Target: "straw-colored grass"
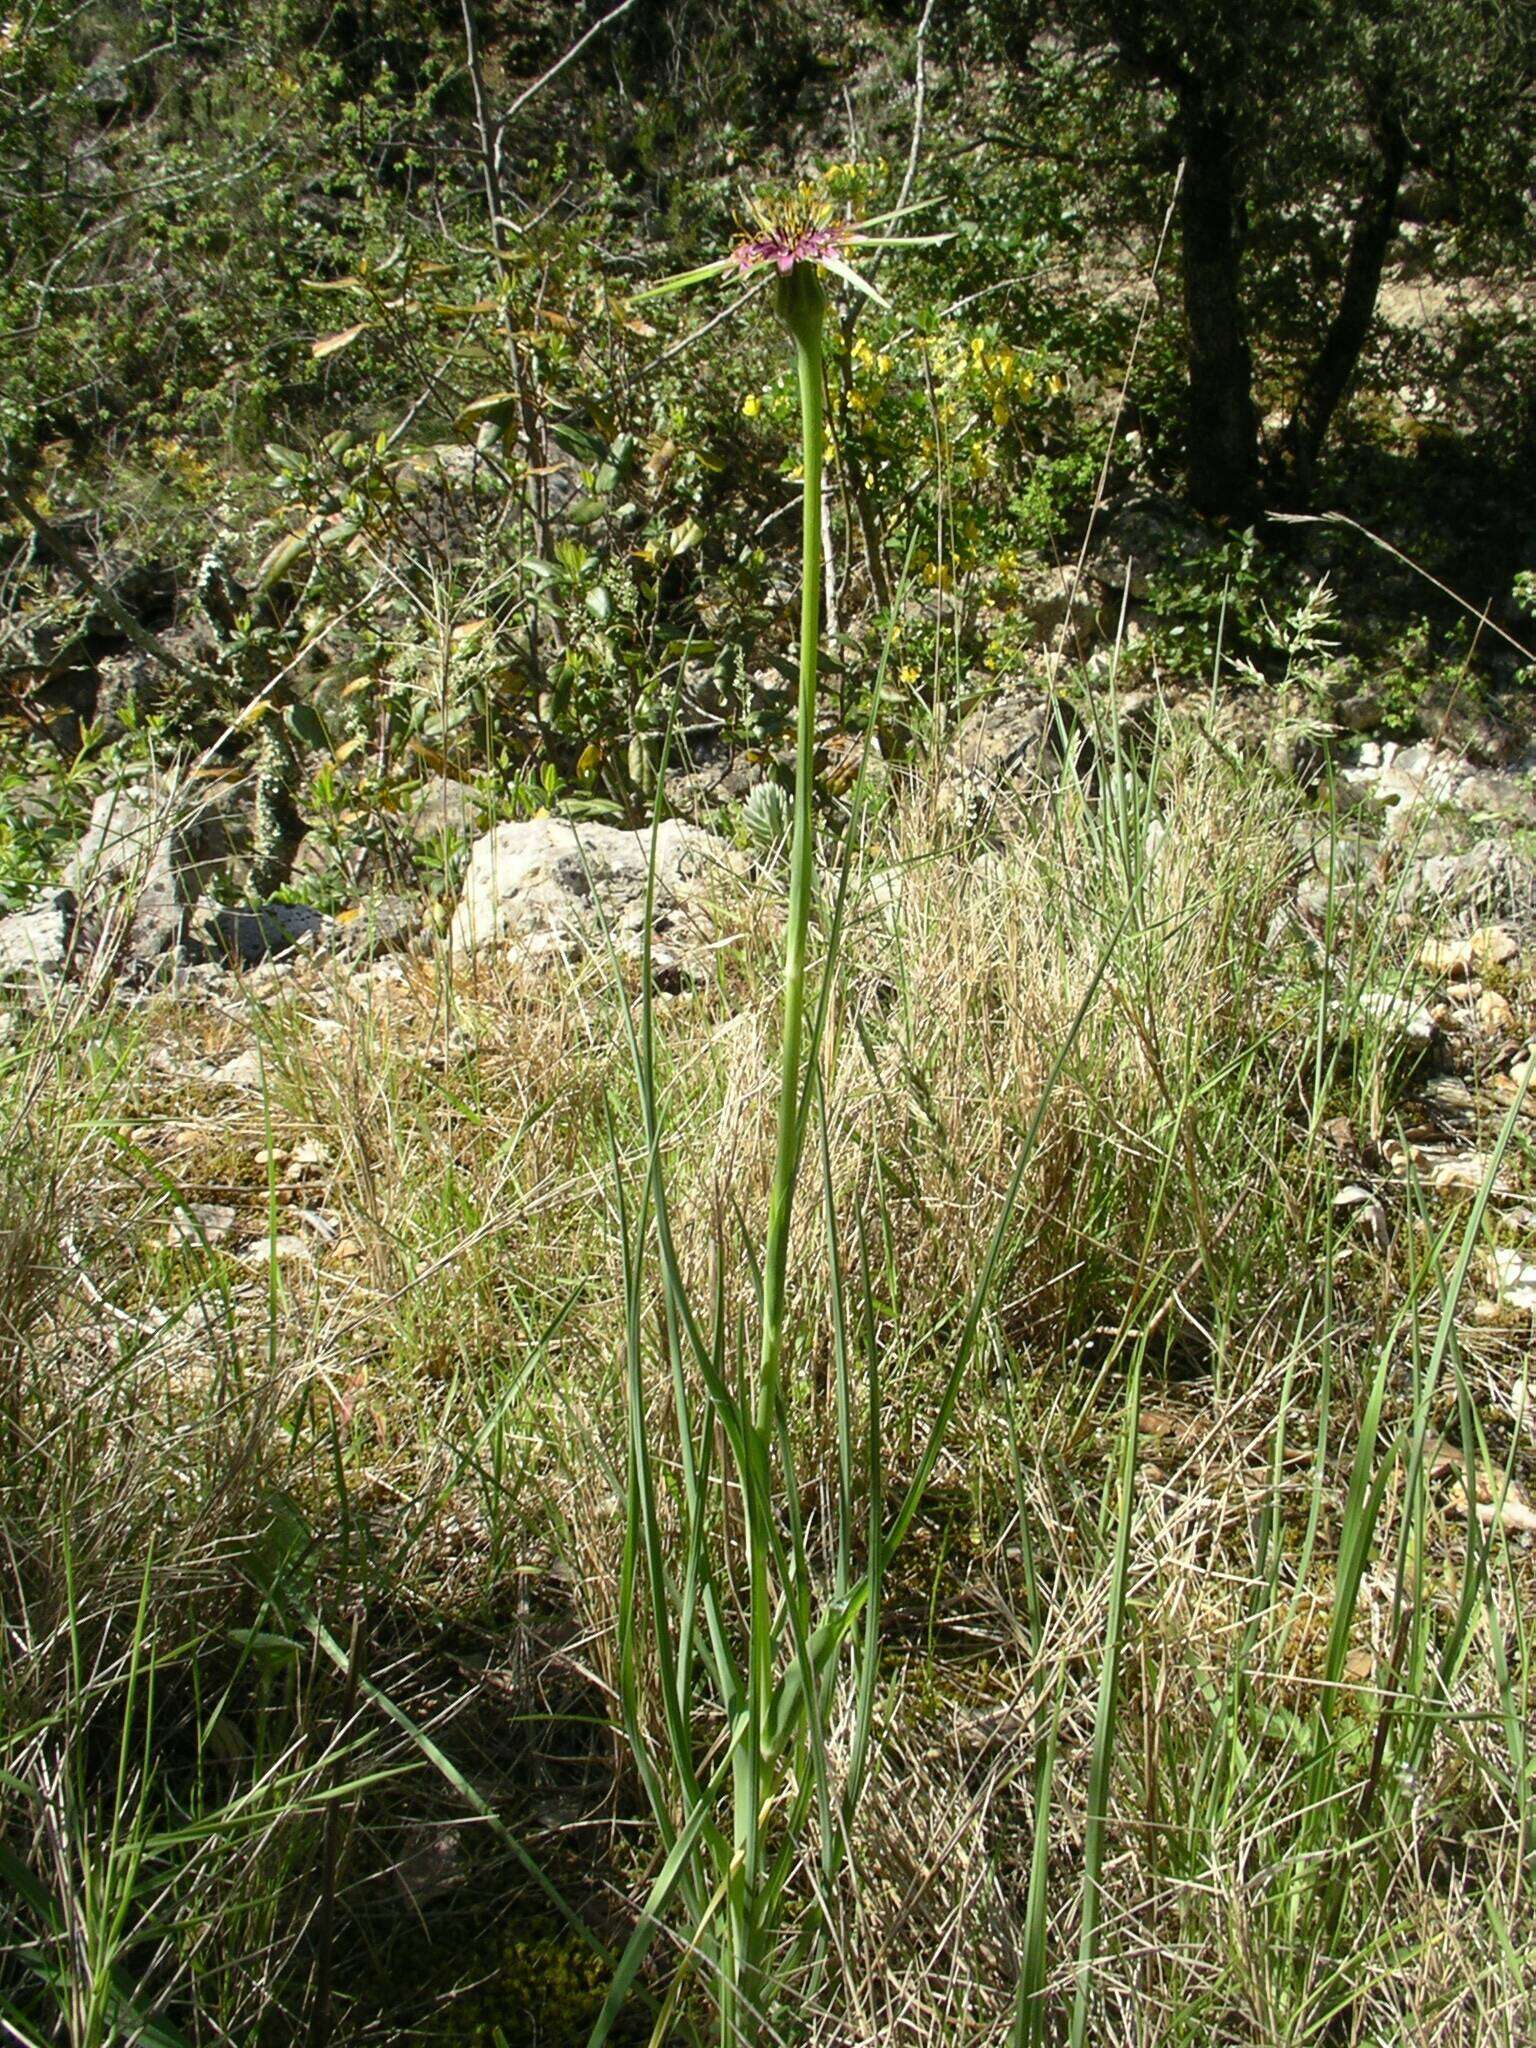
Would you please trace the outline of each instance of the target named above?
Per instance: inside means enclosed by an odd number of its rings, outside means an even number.
[[[791,1256],[785,1388],[798,1499],[776,1503],[820,1595],[868,1567],[868,1357],[880,1367],[883,1527],[918,1470],[998,1222],[1001,1250],[925,1492],[888,1567],[879,1639],[829,1684],[820,1768],[838,1795],[868,1716],[873,1748],[838,1861],[808,1804],[767,1972],[772,2034],[820,2042],[1521,2042],[1532,2038],[1531,1546],[1508,1507],[1536,1448],[1508,1403],[1529,1355],[1530,1323],[1486,1313],[1488,1246],[1517,1239],[1533,1159],[1523,1108],[1489,1106],[1474,1137],[1514,1195],[1433,1192],[1370,1150],[1418,1121],[1415,1067],[1357,999],[1404,980],[1421,933],[1343,904],[1320,946],[1288,919],[1297,799],[1185,727],[1133,764],[1112,754],[996,844],[960,836],[921,789],[866,818],[853,859]],[[256,975],[228,996],[125,1001],[99,988],[14,1024],[5,1047],[0,1320],[4,1747],[0,1757],[0,2016],[18,2042],[208,2041],[583,2040],[659,1861],[632,1745],[669,1754],[642,1561],[625,1580],[636,1386],[645,1401],[659,1558],[681,1573],[690,1518],[657,1263],[622,1245],[618,1187],[639,1229],[650,1154],[624,1030],[640,992],[602,953],[536,971],[501,958]],[[736,1371],[773,1160],[777,899],[774,878],[721,884],[719,944],[654,1009],[654,1072],[677,1268]],[[670,1901],[624,2037],[709,2033],[709,1941]],[[712,1481],[703,1507],[727,1635],[738,1617],[739,1502]],[[692,1733],[704,1760],[722,1730],[706,1686]],[[1371,1166],[1346,1161],[1329,1129],[1343,1116]],[[254,1049],[259,1087],[217,1078]],[[1335,1197],[1363,1175],[1380,1210]]]

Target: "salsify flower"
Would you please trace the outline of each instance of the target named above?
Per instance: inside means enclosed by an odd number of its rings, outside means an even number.
[[[633,295],[637,300],[658,297],[731,274],[739,280],[786,283],[799,277],[803,286],[824,270],[884,307],[888,302],[850,259],[850,251],[933,245],[949,239],[948,235],[893,235],[877,232],[919,208],[907,207],[859,223],[839,216],[825,190],[809,180],[787,191],[762,194],[752,200],[735,244],[725,257],[666,279]],[[776,294],[780,315],[791,325],[792,296],[781,288]]]
[[[657,1908],[686,1867],[698,1897],[713,1896],[701,1924],[715,1941],[721,2041],[746,2048],[764,2038],[768,1959],[778,1953],[784,1863],[772,1829],[800,1830],[806,1818],[823,1717],[837,1681],[837,1660],[866,1598],[879,1599],[871,1571],[859,1596],[841,1595],[813,1629],[808,1622],[809,1583],[772,1530],[780,1488],[795,1494],[781,1392],[792,1214],[809,1098],[805,1041],[808,932],[815,881],[813,798],[822,576],[824,273],[885,304],[849,258],[854,251],[947,239],[872,234],[898,215],[857,224],[839,216],[824,186],[758,201],[728,255],[634,295],[650,298],[732,274],[752,295],[772,287],[775,309],[794,343],[802,427],[802,560],[794,789],[785,934],[777,1135],[761,1276],[761,1345],[756,1378],[725,1434],[744,1508],[746,1654],[739,1680],[730,1651],[719,1652],[733,1725],[730,1829],[713,1825],[714,1766],[696,1775],[691,1755],[684,1771],[697,1816],[677,1833],[669,1799],[655,1810],[676,1841],[591,2038],[601,2048],[639,1964]],[[634,1441],[644,1443],[648,1424],[637,1395],[630,1414]],[[651,1596],[664,1608],[671,1597],[658,1572]],[[630,1530],[638,1554],[641,1508],[632,1504]],[[692,1672],[700,1658],[694,1651],[671,1667]],[[687,1714],[678,1712],[682,1744],[692,1745]],[[657,1623],[674,1655],[669,1613]]]
[[[811,813],[820,628],[822,475],[826,444],[823,413],[823,327],[826,299],[821,277],[828,272],[884,307],[887,302],[850,259],[853,252],[935,244],[950,239],[946,234],[894,235],[878,231],[919,208],[904,207],[861,223],[839,216],[828,181],[809,182],[755,199],[728,255],[634,293],[637,299],[658,297],[728,275],[773,289],[775,310],[794,341],[801,412],[803,494],[801,607],[794,808],[785,957],[778,1142],[763,1271],[763,1346],[754,1410],[762,1443],[772,1445],[778,1422],[790,1214],[799,1161],[801,1068],[807,943],[814,860]]]

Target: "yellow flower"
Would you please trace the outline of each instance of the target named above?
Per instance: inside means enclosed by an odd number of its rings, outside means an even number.
[[[744,416],[748,418],[757,418],[763,410],[760,396],[755,393],[749,393],[743,399],[741,409]]]

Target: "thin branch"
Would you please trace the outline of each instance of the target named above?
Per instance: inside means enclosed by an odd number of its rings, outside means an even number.
[[[636,0],[622,0],[595,23],[559,58],[555,64],[514,99],[498,126],[496,145],[499,158],[502,132],[513,117],[540,91],[566,68],[597,35],[614,21],[629,11]]]
[[[197,672],[173,653],[157,636],[144,627],[109,589],[99,580],[68,541],[32,504],[19,484],[11,479],[0,481],[0,498],[10,506],[51,554],[68,569],[84,590],[132,644],[184,679],[194,680]]]
[[[897,203],[898,212],[907,206],[915,179],[923,132],[926,98],[925,43],[936,0],[927,0],[917,28],[915,38],[915,97],[913,122],[907,164]]]

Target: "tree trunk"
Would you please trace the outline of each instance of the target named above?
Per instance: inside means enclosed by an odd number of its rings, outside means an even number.
[[[1240,214],[1236,140],[1231,116],[1191,81],[1179,90],[1179,125],[1184,164],[1179,203],[1188,348],[1189,409],[1188,467],[1190,501],[1203,513],[1246,524],[1259,512],[1258,423],[1253,394],[1252,358],[1244,330],[1239,290]]]
[[[1378,124],[1379,167],[1354,220],[1340,301],[1318,353],[1302,385],[1282,439],[1280,457],[1281,493],[1286,503],[1299,509],[1310,499],[1321,451],[1335,414],[1352,381],[1371,328],[1384,264],[1396,228],[1398,199],[1408,157],[1407,139],[1399,120],[1389,115]]]

